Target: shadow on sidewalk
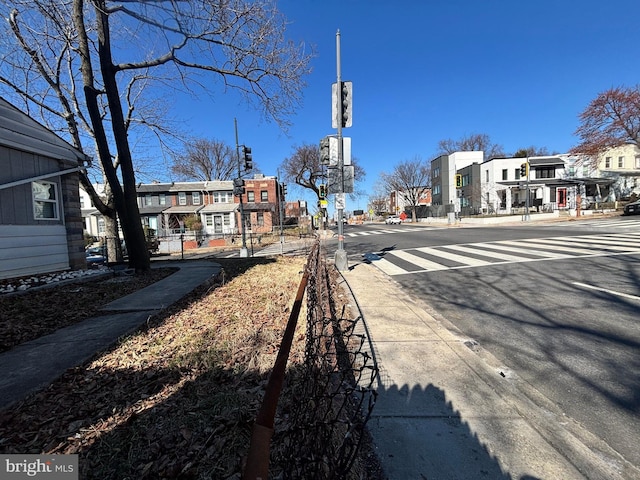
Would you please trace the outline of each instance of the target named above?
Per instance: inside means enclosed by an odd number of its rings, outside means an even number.
[[[409,478],[432,479],[476,479],[517,480],[507,472],[503,470],[499,462],[480,441],[476,433],[472,432],[467,422],[463,421],[460,414],[446,398],[444,391],[431,384],[424,387],[416,385],[411,388],[406,384],[401,387],[393,385],[387,388],[383,386],[378,389],[378,397],[372,417],[368,424],[377,452],[388,479]],[[535,476],[523,475],[518,480],[538,480]]]

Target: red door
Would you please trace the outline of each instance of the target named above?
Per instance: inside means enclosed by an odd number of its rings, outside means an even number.
[[[558,188],[557,191],[557,198],[558,208],[565,208],[567,205],[567,189],[565,188]]]

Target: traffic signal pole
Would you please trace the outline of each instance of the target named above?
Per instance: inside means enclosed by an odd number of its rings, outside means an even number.
[[[244,212],[242,198],[243,193],[239,193],[239,198],[240,222],[242,240],[242,246],[240,252],[240,257],[248,257],[248,250],[246,244],[246,235],[245,228],[246,224],[244,216]],[[238,178],[241,179],[242,178],[241,169],[241,162],[239,150],[238,135],[237,119],[234,118],[235,133],[236,141],[237,169],[238,167]]]
[[[340,179],[342,183],[339,195],[344,195],[344,157],[342,135],[343,116],[341,68],[340,37],[339,29],[336,34],[337,81],[338,96],[336,95],[338,104],[336,105],[337,109],[338,168],[341,170]],[[337,210],[338,222],[338,248],[335,254],[334,260],[335,266],[339,271],[344,271],[348,270],[347,254],[344,248],[344,228],[343,219],[344,213],[341,201]]]

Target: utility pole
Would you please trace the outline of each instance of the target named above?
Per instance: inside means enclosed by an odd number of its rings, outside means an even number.
[[[336,193],[336,199],[341,195],[340,202],[336,201],[338,221],[338,248],[335,254],[334,261],[336,268],[340,271],[344,271],[348,270],[347,254],[344,248],[344,227],[343,223],[344,193],[344,158],[342,132],[343,120],[342,83],[341,76],[341,60],[340,37],[339,29],[336,34],[337,83],[337,93],[336,97],[337,119],[338,168],[340,172],[340,180],[342,183],[340,190],[341,193]]]
[[[246,245],[246,241],[245,222],[243,204],[242,200],[242,196],[244,192],[244,188],[242,179],[241,168],[241,162],[239,148],[238,133],[237,120],[238,119],[234,118],[235,133],[236,141],[236,153],[237,159],[238,179],[238,183],[242,184],[238,187],[234,182],[234,188],[240,188],[239,193],[240,224],[241,229],[242,241],[242,246],[240,252],[240,257],[248,257],[248,250]]]
[[[525,221],[529,221],[530,219],[530,210],[529,212],[530,205],[530,201],[529,180],[530,170],[529,157],[527,157],[526,160],[526,195],[525,206],[526,210],[525,215]]]

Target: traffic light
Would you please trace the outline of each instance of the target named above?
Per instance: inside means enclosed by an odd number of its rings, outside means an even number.
[[[528,175],[528,162],[525,162],[520,165],[520,177],[523,178],[527,177]]]
[[[234,189],[233,187],[233,194],[237,196],[245,193],[244,182],[244,180],[240,178],[237,178],[233,180]]]
[[[330,161],[330,142],[329,137],[325,137],[320,140],[320,165],[329,165]]]
[[[338,117],[341,113],[342,121],[341,128],[352,127],[352,82],[341,82],[332,84],[332,128],[338,128]]]
[[[248,171],[252,169],[252,161],[251,148],[246,146],[242,146],[243,150],[244,165],[245,171]]]
[[[455,177],[455,186],[456,188],[460,188],[463,186],[462,183],[462,175],[460,174],[456,174]]]
[[[342,82],[342,98],[342,127],[352,127],[352,82]]]
[[[319,199],[322,200],[326,199],[327,191],[327,186],[324,184],[320,184],[319,187]]]
[[[281,199],[284,200],[287,192],[287,185],[283,183],[281,185]]]

